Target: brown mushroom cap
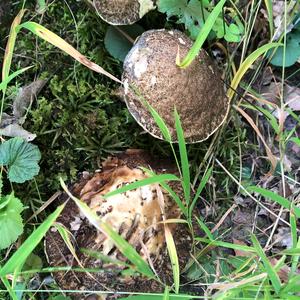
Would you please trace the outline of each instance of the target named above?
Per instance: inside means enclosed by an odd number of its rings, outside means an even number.
[[[139,150],[131,150],[116,157],[107,159],[103,164],[103,170],[94,174],[81,179],[70,191],[83,201],[106,222],[110,225],[130,243],[145,260],[150,256],[157,273],[163,282],[170,285],[172,281],[171,265],[166,248],[163,225],[158,223],[162,220],[161,206],[156,185],[149,185],[109,198],[105,200],[102,195],[123,185],[146,177],[145,173],[138,166],[150,167],[158,173],[171,172],[175,173],[173,166],[167,162],[155,160],[146,153]],[[57,221],[62,224],[70,231],[77,256],[84,268],[99,268],[99,273],[90,273],[70,271],[52,273],[60,288],[68,290],[94,291],[101,290],[132,292],[160,292],[164,288],[156,281],[150,280],[142,276],[120,275],[125,267],[105,262],[82,253],[80,248],[92,249],[117,260],[126,261],[125,257],[121,254],[108,237],[94,228],[80,213],[75,203],[70,199]],[[78,267],[76,260],[56,229],[52,227],[46,236],[45,243],[45,251],[49,262],[51,266],[61,267],[66,266]],[[187,262],[191,238],[185,225],[173,223],[169,225],[174,238],[181,267]],[[181,214],[178,207],[165,191],[162,190],[164,201],[166,219],[173,218],[179,218]],[[172,187],[180,196],[182,192],[179,183],[170,182]],[[59,201],[64,201],[68,199],[67,195],[63,194]],[[75,299],[83,299],[80,297],[75,295]]]
[[[224,120],[229,109],[229,102],[225,94],[220,74],[205,50],[201,50],[195,60],[186,68],[181,68],[176,65],[176,57],[178,52],[182,60],[192,46],[192,42],[185,34],[176,30],[170,31],[164,30],[150,30],[141,35],[125,59],[124,63],[123,80],[125,88],[125,99],[128,109],[139,124],[154,137],[163,138],[160,131],[149,112],[141,100],[141,96],[157,111],[167,124],[172,136],[172,140],[176,142],[176,135],[174,121],[174,108],[176,108],[180,116],[186,140],[191,143],[205,140],[218,129]]]
[[[103,20],[113,25],[127,25],[132,24],[136,22],[143,17],[146,13],[155,8],[155,0],[94,0],[93,3],[98,13]]]

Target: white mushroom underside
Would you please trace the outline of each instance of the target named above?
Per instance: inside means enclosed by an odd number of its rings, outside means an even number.
[[[113,182],[106,186],[104,190],[97,194],[91,199],[90,208],[100,216],[102,220],[111,226],[114,230],[122,235],[131,244],[135,246],[145,239],[145,244],[148,254],[157,257],[163,245],[164,239],[164,233],[160,227],[160,231],[158,223],[161,219],[162,212],[157,198],[156,185],[148,185],[123,193],[110,197],[106,201],[103,197],[104,194],[115,190],[125,185],[148,177],[139,169],[131,169],[123,167],[126,171],[126,176],[115,177]],[[103,233],[99,232],[95,243],[102,243],[102,250],[103,254],[108,255],[114,247],[113,241],[105,236]],[[140,253],[146,259],[145,252],[141,248]]]
[[[152,0],[140,0],[138,1],[140,5],[139,15],[141,19],[145,14],[151,10],[153,10],[155,8],[154,4]]]

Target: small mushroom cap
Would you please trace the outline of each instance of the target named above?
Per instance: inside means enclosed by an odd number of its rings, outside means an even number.
[[[172,283],[172,274],[171,265],[165,243],[163,220],[161,207],[163,203],[166,219],[180,218],[181,212],[175,203],[165,191],[157,189],[157,185],[149,185],[104,199],[103,195],[124,185],[147,177],[139,166],[150,167],[158,173],[171,172],[176,173],[173,165],[165,161],[160,161],[139,150],[131,150],[116,157],[108,158],[103,164],[102,171],[89,175],[85,173],[82,179],[71,188],[71,192],[87,204],[99,217],[127,240],[146,261],[149,256],[162,281],[169,285]],[[70,271],[66,272],[55,272],[53,275],[57,283],[62,289],[71,290],[88,290],[93,291],[102,290],[135,292],[160,292],[164,287],[154,280],[150,280],[142,276],[120,275],[125,267],[100,258],[94,258],[82,253],[81,248],[90,249],[108,257],[112,260],[120,260],[126,263],[126,259],[115,246],[113,242],[102,232],[96,230],[94,226],[82,215],[73,201],[69,200],[57,221],[65,227],[71,234],[70,238],[74,246],[79,263],[86,268],[97,268],[100,272],[90,274],[83,272]],[[46,234],[45,249],[49,265],[59,267],[68,266],[77,267],[78,263],[57,230],[53,228]],[[191,241],[186,225],[173,223],[168,225],[173,235],[178,253],[180,265],[183,266],[188,260]],[[178,195],[182,195],[181,185],[176,182],[170,182],[171,187]],[[68,199],[68,195],[64,194],[60,200],[62,202]]]
[[[166,123],[172,135],[172,142],[177,140],[174,122],[174,108],[176,108],[180,116],[186,140],[190,143],[199,142],[205,140],[217,130],[227,115],[229,108],[229,102],[226,96],[220,74],[207,52],[202,49],[194,61],[186,68],[181,68],[176,65],[176,57],[178,53],[182,60],[188,52],[192,45],[192,41],[184,34],[178,30],[170,31],[164,30],[151,30],[142,34],[126,57],[124,63],[123,80],[125,88],[125,101],[129,110],[138,123],[153,136],[162,139],[164,139],[154,120],[143,103],[144,98],[156,110]]]
[[[114,25],[127,25],[132,24],[136,22],[142,18],[146,13],[155,8],[155,0],[94,0],[94,6],[96,10],[102,19],[108,23]]]

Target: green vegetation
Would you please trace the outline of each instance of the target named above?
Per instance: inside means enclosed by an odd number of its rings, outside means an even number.
[[[173,221],[187,224],[192,237],[192,256],[184,269],[180,270],[176,247],[171,233],[165,225],[166,244],[172,267],[173,285],[164,287],[165,292],[159,295],[138,293],[125,299],[291,299],[297,299],[300,293],[299,180],[299,108],[290,104],[300,95],[299,91],[289,99],[285,91],[285,67],[294,65],[298,74],[299,17],[296,13],[300,4],[290,2],[284,9],[282,33],[274,41],[274,34],[280,27],[274,28],[275,2],[252,1],[246,9],[237,1],[221,1],[214,7],[213,2],[196,0],[184,1],[159,0],[157,11],[150,12],[139,24],[146,30],[156,26],[186,30],[196,41],[188,56],[176,63],[181,67],[188,67],[203,46],[217,52],[224,52],[221,61],[228,97],[233,105],[230,115],[215,135],[207,141],[200,144],[186,145],[179,115],[175,107],[174,116],[178,144],[172,143],[170,132],[162,117],[148,104],[149,110],[166,140],[158,141],[143,132],[118,97],[118,85],[113,81],[121,77],[121,61],[125,54],[115,50],[109,53],[117,53],[115,58],[108,53],[107,31],[113,39],[112,28],[103,22],[87,4],[35,1],[24,4],[28,11],[21,10],[23,3],[13,3],[12,11],[15,18],[10,30],[3,25],[0,29],[1,36],[8,36],[6,52],[1,54],[2,67],[0,129],[13,125],[37,136],[33,141],[1,133],[0,158],[0,299],[69,299],[73,291],[63,297],[54,281],[49,284],[39,281],[38,287],[33,287],[31,280],[59,270],[48,267],[41,241],[50,227],[54,224],[77,261],[70,235],[56,220],[64,208],[64,204],[51,209],[48,199],[62,188],[77,205],[87,220],[111,239],[129,262],[108,261],[112,263],[127,265],[129,272],[138,273],[161,282],[149,265],[127,241],[99,217],[85,204],[70,193],[65,183],[75,182],[80,172],[99,169],[102,161],[110,155],[131,148],[141,148],[161,157],[172,157],[178,168],[178,176],[171,174],[156,175],[151,169],[143,169],[150,177],[124,186],[106,195],[105,198],[156,182],[172,196],[182,212],[182,219]],[[16,120],[15,103],[20,91],[37,79],[45,79],[45,86],[25,107],[26,113]],[[268,61],[283,69],[273,69],[271,75],[281,80],[278,97],[271,102],[261,88]],[[269,27],[269,33],[258,31],[255,20],[258,14],[265,15],[264,25]],[[184,197],[180,198],[168,183],[175,180],[180,182]],[[264,43],[257,43],[256,35],[262,35]],[[87,255],[102,255],[87,249]],[[124,52],[132,41],[127,40]],[[91,67],[85,58],[96,64]],[[99,270],[80,270],[93,273]]]

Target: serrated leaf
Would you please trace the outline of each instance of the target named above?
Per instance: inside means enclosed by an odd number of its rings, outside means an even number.
[[[106,32],[105,38],[104,40],[105,46],[109,53],[115,58],[123,62],[126,56],[132,47],[135,39],[145,31],[141,26],[137,24],[132,25],[122,26],[115,27],[117,26],[109,26]]]
[[[24,208],[20,200],[21,199],[16,198],[12,192],[10,195],[3,196],[0,200],[0,226],[1,230],[0,241],[0,250],[4,249],[10,246],[14,242],[16,241],[19,236],[23,233],[23,221],[21,216],[21,212],[22,212]]]
[[[33,177],[39,173],[39,168],[38,163],[41,157],[38,147],[25,141],[24,139],[16,137],[7,141],[0,145],[0,165],[8,166],[8,177],[11,182],[22,183],[33,178]]]
[[[168,18],[175,16],[179,19],[177,23],[183,23],[185,27],[189,32],[192,39],[196,39],[200,31],[210,14],[210,11],[214,8],[208,0],[203,1],[203,0],[159,0],[157,6],[158,4],[158,10],[163,13],[166,13]],[[209,40],[217,36],[217,38],[225,38],[229,42],[234,42],[239,41],[245,29],[234,24],[227,25],[224,21],[222,16],[219,16],[216,21],[212,27],[212,31],[209,35]],[[234,20],[237,24],[239,21],[235,15],[236,20]]]

